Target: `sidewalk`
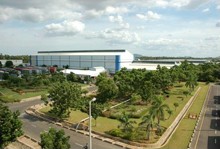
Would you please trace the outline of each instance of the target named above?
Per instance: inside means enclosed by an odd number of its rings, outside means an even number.
[[[6,147],[4,148],[7,149],[41,149],[41,148],[38,142],[32,138],[26,135],[24,135],[18,138],[17,139],[16,141],[11,143]]]

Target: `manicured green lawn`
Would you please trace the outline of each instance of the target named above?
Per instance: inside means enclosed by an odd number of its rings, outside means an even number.
[[[3,88],[0,84],[0,100],[2,100],[4,102],[18,102],[23,99],[37,96],[44,94],[47,94],[48,93],[47,89],[48,91],[48,86],[45,86],[39,87],[36,89],[28,89],[21,87],[23,92],[22,94],[17,93],[19,92],[14,91],[11,89],[4,87]],[[78,83],[76,84],[80,85],[83,89],[85,89],[90,86],[88,84]]]
[[[194,91],[193,91],[191,95],[185,96],[184,96],[182,92],[185,90],[187,90],[187,88],[186,88],[184,83],[181,83],[182,86],[180,87],[175,87],[172,89],[171,89],[169,98],[166,99],[165,102],[171,109],[172,111],[173,109],[173,113],[170,117],[170,118],[164,121],[161,121],[161,125],[165,127],[169,127],[173,121],[185,105],[196,91],[198,88],[200,86],[204,84],[203,83],[199,83],[199,86],[197,86]],[[174,103],[178,103],[179,105],[175,110]],[[165,117],[169,118],[167,117],[169,116],[167,112],[165,113]]]
[[[28,92],[23,93],[25,94],[20,94],[16,92],[11,90],[12,89],[4,88],[0,87],[0,91],[2,95],[1,99],[5,102],[8,102],[21,101],[19,100],[27,98],[37,96],[44,94],[47,94],[47,90]]]
[[[194,102],[192,106],[188,112],[186,116],[182,121],[176,131],[173,135],[168,143],[168,144],[161,148],[162,149],[175,149],[177,148],[182,149],[186,149],[190,139],[193,132],[194,126],[195,128],[196,120],[194,119],[189,119],[188,116],[189,113],[197,114],[198,115],[201,109],[205,99],[208,89],[208,85],[202,84],[200,82],[201,87],[202,87],[199,93],[199,94]]]
[[[77,110],[78,111],[71,111],[70,116],[67,120],[70,122],[74,123],[78,123],[79,122],[83,119],[88,117],[88,115],[87,114]],[[40,108],[40,112],[45,113],[50,116],[54,117],[54,115],[52,115],[52,114],[48,112],[51,108],[52,107],[47,106],[45,107],[41,109]]]

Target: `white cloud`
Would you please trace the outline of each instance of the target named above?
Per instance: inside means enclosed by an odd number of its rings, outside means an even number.
[[[203,8],[202,12],[205,12],[203,13],[208,12],[211,10],[208,8],[204,9]]]
[[[169,2],[164,0],[156,0],[155,2],[158,7],[166,8],[168,6]]]
[[[109,17],[110,22],[115,22],[119,23],[119,24],[123,22],[123,20],[122,16],[118,15],[119,16],[109,16]]]
[[[182,39],[175,39],[161,38],[157,38],[159,39],[155,39],[147,40],[145,43],[145,44],[150,45],[174,45],[183,44],[184,42],[184,40]]]
[[[109,16],[109,20],[110,22],[119,24],[122,29],[128,29],[130,27],[129,23],[124,22],[123,17],[119,15],[115,16]]]
[[[216,8],[216,9],[220,10],[220,6],[219,4]]]
[[[129,10],[125,7],[117,7],[107,6],[105,10],[106,13],[111,14],[121,14],[129,12],[127,11]]]
[[[183,8],[188,9],[194,9],[200,6],[209,2],[211,1],[209,0],[131,0],[130,3],[132,3],[134,5],[143,6],[149,8],[166,8],[170,7],[179,9]]]
[[[85,37],[89,39],[96,38],[102,39],[106,40],[107,43],[114,44],[136,44],[140,42],[141,40],[139,36],[136,32],[132,32],[123,30],[106,29],[104,30],[103,30],[99,32],[93,32],[89,34],[86,34]]]
[[[83,31],[85,27],[84,23],[83,23],[79,21],[69,21],[65,20],[64,22],[60,23],[53,23],[45,26],[45,30],[47,35],[54,36],[63,36],[70,35],[68,36],[74,35],[78,33],[84,32]]]
[[[162,17],[158,14],[151,11],[148,11],[146,15],[142,14],[136,14],[136,15],[139,19],[146,20],[156,20],[161,18]]]
[[[215,36],[207,37],[203,40],[212,41],[219,41],[220,39],[220,35],[219,36]]]
[[[103,15],[104,15],[105,12],[103,10],[99,10],[91,9],[92,10],[87,10],[84,15],[84,18],[88,19],[100,17]]]
[[[185,6],[189,5],[190,1],[191,0],[172,0],[169,2],[169,6],[177,8],[185,7]]]
[[[61,10],[53,8],[44,9],[31,7],[26,9],[21,9],[10,7],[0,7],[0,22],[3,22],[11,20],[20,20],[26,22],[39,22],[51,20],[56,19],[80,19],[82,18],[82,14],[79,12],[73,12],[67,9],[63,10],[61,8]]]
[[[219,20],[216,24],[216,27],[220,27],[220,22]]]
[[[121,43],[119,44],[135,43],[140,41],[140,38],[137,33],[133,32],[125,31],[120,31],[108,29],[105,30],[100,33],[100,37],[106,39],[109,43],[114,44]]]

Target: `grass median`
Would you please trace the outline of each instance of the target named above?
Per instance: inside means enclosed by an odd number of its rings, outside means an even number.
[[[199,114],[201,110],[207,94],[209,86],[203,83],[200,83],[201,89],[199,92],[199,93],[193,104],[187,113],[185,117],[181,122],[179,126],[173,135],[168,143],[163,147],[160,149],[187,149],[188,144],[192,135],[196,123],[196,119],[189,119],[188,116],[190,114],[195,114],[199,115]]]

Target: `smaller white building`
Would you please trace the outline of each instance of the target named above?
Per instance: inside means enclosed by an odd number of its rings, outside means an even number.
[[[4,64],[5,66],[6,61],[12,61],[15,66],[17,66],[21,64],[23,64],[23,60],[0,60],[3,66]]]
[[[97,77],[100,73],[105,72],[106,72],[105,68],[103,67],[94,67],[89,70],[81,70],[71,69],[67,69],[60,71],[67,75],[68,74],[72,73],[71,72],[79,76],[84,77],[84,76]]]

